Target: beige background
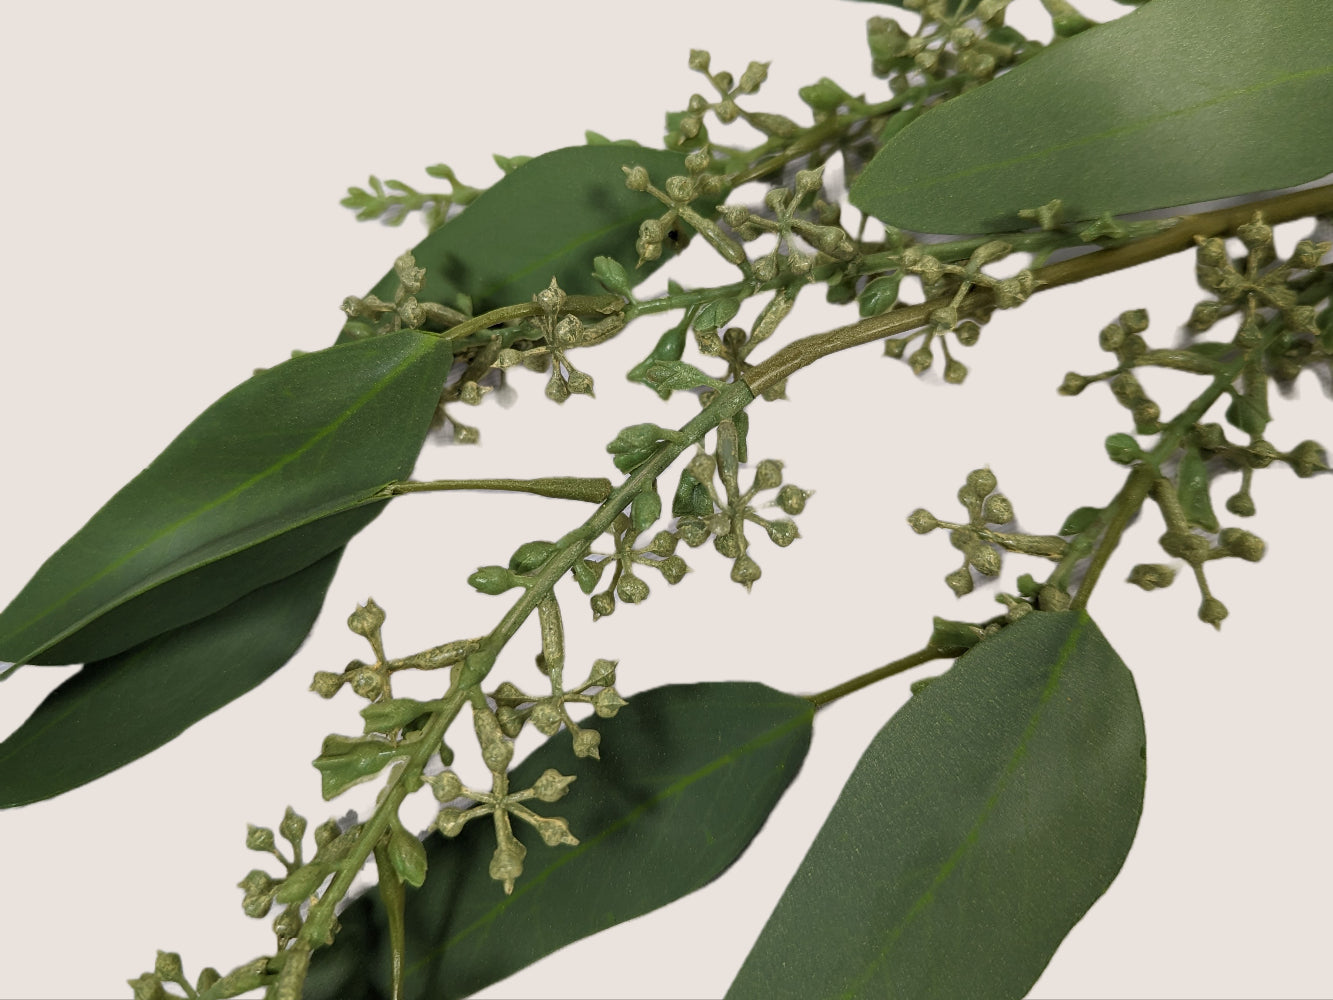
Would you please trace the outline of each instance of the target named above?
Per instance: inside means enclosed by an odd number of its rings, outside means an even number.
[[[662,114],[707,85],[685,67],[690,46],[710,47],[716,67],[739,73],[750,58],[773,60],[769,82],[752,107],[803,116],[794,90],[828,73],[850,90],[884,93],[869,73],[862,22],[889,9],[854,3],[486,4],[128,3],[7,4],[3,15],[0,291],[4,304],[0,598],[13,596],[46,557],[206,405],[259,367],[332,342],[343,295],[364,292],[423,231],[356,223],[336,201],[370,172],[430,186],[421,168],[442,159],[479,184],[499,176],[489,154],[533,154],[582,141],[582,129],[657,143]],[[794,692],[820,689],[920,646],[933,613],[973,619],[993,614],[992,587],[957,603],[941,582],[956,555],[941,536],[915,537],[903,518],[921,504],[948,518],[965,472],[988,462],[1028,531],[1053,531],[1071,508],[1109,499],[1120,477],[1098,442],[1129,423],[1104,391],[1066,400],[1053,392],[1066,369],[1099,370],[1096,331],[1123,308],[1148,306],[1161,344],[1189,312],[1192,262],[1186,258],[1056,292],[994,322],[964,358],[973,373],[962,390],[916,378],[873,346],[827,360],[792,381],[789,401],[754,411],[751,456],[786,460],[789,480],[816,491],[791,549],[754,542],[764,577],[747,598],[710,548],[685,554],[695,573],[593,627],[576,592],[567,597],[572,662],[618,657],[625,694],[673,681],[751,678]],[[1149,729],[1150,778],[1140,834],[1120,879],[1070,935],[1032,997],[1328,996],[1329,865],[1327,572],[1333,477],[1303,482],[1278,467],[1257,477],[1255,530],[1270,543],[1263,564],[1213,563],[1209,578],[1233,612],[1220,635],[1198,623],[1189,579],[1151,596],[1120,582],[1133,562],[1156,560],[1157,513],[1127,537],[1090,610],[1137,677]],[[559,536],[584,515],[556,502],[452,495],[403,499],[351,545],[314,634],[295,661],[255,692],[140,762],[54,801],[1,813],[3,997],[126,996],[125,979],[151,967],[156,947],[181,951],[192,977],[204,963],[227,969],[272,947],[268,924],[243,917],[236,880],[259,861],[242,847],[246,821],[275,826],[287,802],[315,820],[370,802],[373,785],[326,807],[310,764],[323,734],[357,725],[349,694],[327,704],[305,692],[311,674],[365,653],[340,622],[368,594],[387,607],[391,654],[487,630],[505,606],[465,587],[466,574],[531,538]],[[805,769],[750,852],[712,888],[561,952],[482,997],[721,996],[864,746],[904,698],[915,671],[821,712]],[[628,422],[683,422],[694,410],[686,399],[668,406],[622,378],[666,325],[647,321],[585,358],[599,397],[549,404],[538,376],[516,377],[517,405],[467,411],[484,436],[482,448],[427,447],[418,476],[610,474],[603,444]],[[1300,401],[1276,403],[1275,444],[1333,438],[1328,401],[1306,375]],[[9,732],[65,672],[29,667],[0,688],[0,734]],[[849,315],[804,300],[783,336],[826,329]],[[1170,413],[1195,387],[1183,377],[1146,381]],[[499,670],[527,676],[536,635],[525,629]],[[705,253],[671,271],[684,283],[712,281]],[[1011,556],[1004,584],[1038,565]],[[1108,17],[1127,9],[1105,1],[1085,8]],[[1287,226],[1282,249],[1305,233]]]

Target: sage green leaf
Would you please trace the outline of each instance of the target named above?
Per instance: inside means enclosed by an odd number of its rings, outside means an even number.
[[[871,742],[726,995],[731,1000],[796,995],[808,998],[1017,998],[1026,995],[1061,941],[1116,876],[1132,843],[1142,808],[1146,762],[1143,722],[1133,677],[1085,612],[1033,612],[971,649],[902,707]]]
[[[0,658],[16,663],[74,663],[105,659],[169,630],[219,610],[258,587],[285,578],[342,546],[382,509],[381,487],[411,473],[452,361],[449,345],[435,337],[405,329],[387,336],[301,355],[250,378],[209,407],[40,568],[0,617]]]
[[[626,189],[622,165],[645,167],[659,188],[668,176],[685,173],[684,156],[668,151],[610,145],[570,147],[549,152],[516,166],[455,218],[425,238],[412,251],[417,267],[425,270],[424,286],[416,295],[418,300],[452,305],[460,293],[470,297],[475,313],[526,300],[549,285],[553,275],[566,294],[600,294],[604,291],[590,269],[595,257],[602,256],[622,265],[630,282],[636,285],[670,257],[666,254],[639,267],[635,243],[642,220],[662,214],[663,206],[651,195]],[[386,302],[392,302],[400,282],[392,269],[370,292]],[[696,204],[697,209],[712,211],[710,206]]]
[[[315,621],[343,550],[338,549],[293,575],[253,591],[218,612],[157,637],[109,659],[88,664],[54,690],[0,747],[0,809],[47,799],[97,779],[171,741],[191,725],[254,688],[284,664],[300,646]]]
[[[667,686],[634,695],[614,718],[595,721],[602,735],[600,761],[574,757],[569,733],[559,732],[513,770],[508,786],[516,791],[531,786],[548,767],[577,778],[557,805],[527,801],[538,814],[565,817],[579,845],[548,847],[531,827],[516,819],[513,829],[528,851],[511,897],[487,873],[495,845],[494,825],[486,818],[472,821],[451,841],[434,832],[426,840],[429,873],[423,889],[406,894],[405,995],[409,1000],[464,997],[568,944],[657,908],[711,882],[742,853],[799,770],[810,742],[812,703],[750,682]],[[307,1000],[386,996],[391,959],[386,918],[377,893],[367,893],[338,915],[342,928],[332,947],[315,952],[304,995]]]
[[[853,205],[891,225],[923,232],[980,233],[1023,229],[1018,212],[1059,198],[1070,221],[1192,203],[1304,183],[1333,171],[1333,130],[1327,125],[1333,103],[1333,48],[1326,0],[1211,0],[1157,0],[1128,14],[1054,45],[995,80],[933,108],[887,142],[849,190]]]

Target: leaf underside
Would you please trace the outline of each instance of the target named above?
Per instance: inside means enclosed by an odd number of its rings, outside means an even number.
[[[1132,843],[1142,807],[1146,766],[1144,727],[1134,682],[1128,670],[1085,612],[1033,612],[972,649],[897,712],[870,744],[727,994],[729,1000],[797,995],[808,998],[1017,998],[1027,994],[1063,938],[1115,878]]]
[[[191,725],[255,687],[285,663],[301,644],[315,621],[343,550],[338,549],[292,576],[260,588],[218,612],[157,637],[107,660],[89,663],[53,691],[15,732],[0,744],[0,809],[22,805],[55,796],[101,777],[169,742]]]

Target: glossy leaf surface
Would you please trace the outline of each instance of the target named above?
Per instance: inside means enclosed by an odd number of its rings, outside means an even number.
[[[300,356],[252,377],[214,403],[48,560],[0,616],[0,659],[18,663],[72,663],[106,659],[161,633],[219,610],[255,588],[287,577],[342,546],[383,507],[375,492],[387,482],[410,475],[451,364],[451,349],[438,338],[408,330]]]
[[[427,839],[428,871],[424,888],[407,893],[405,986],[408,999],[465,997],[572,942],[671,902],[715,879],[744,851],[800,768],[809,745],[813,708],[810,702],[751,682],[666,686],[634,695],[613,719],[593,720],[602,733],[601,761],[575,758],[568,732],[558,733],[512,771],[510,788],[528,788],[547,767],[577,777],[566,797],[551,805],[529,800],[536,813],[566,817],[580,845],[547,847],[530,827],[515,819],[514,830],[527,849],[523,873],[509,897],[486,870],[495,847],[494,825],[487,819],[473,820],[451,841],[434,832]],[[386,996],[390,963],[385,916],[377,893],[366,893],[338,916],[343,928],[332,947],[315,952],[305,1000]]]
[[[1305,183],[1333,171],[1333,130],[1328,129],[1329,107],[1333,105],[1333,42],[1325,0],[1211,0],[1155,0],[1136,11],[1058,43],[1004,75],[931,110],[887,142],[850,189],[850,200],[865,212],[898,227],[933,233],[983,233],[1025,228],[1017,212],[1061,198],[1067,220],[1180,205]]]
[[[0,747],[0,809],[50,798],[99,778],[171,741],[191,725],[260,684],[292,656],[313,626],[341,555],[341,548],[290,577],[254,591],[216,613],[155,638],[107,660],[88,664],[54,690]]]
[[[1018,998],[1027,994],[1063,938],[1117,875],[1134,837],[1142,807],[1146,764],[1143,722],[1133,678],[1092,621],[1081,611],[1031,613],[961,656],[950,670],[923,688],[885,725],[866,751],[727,994],[729,1000],[797,995],[815,998]]]
[[[621,165],[643,165],[660,189],[668,176],[685,173],[683,155],[668,151],[610,145],[568,147],[537,156],[507,174],[456,217],[413,248],[416,266],[427,271],[418,299],[453,305],[460,292],[470,297],[475,314],[504,305],[528,301],[532,295],[548,286],[553,275],[567,294],[604,294],[593,275],[592,260],[602,255],[621,264],[632,283],[640,282],[668,258],[667,254],[638,268],[635,245],[641,221],[661,215],[665,207],[649,194],[626,189]],[[392,269],[370,292],[386,301],[392,301],[399,281]]]

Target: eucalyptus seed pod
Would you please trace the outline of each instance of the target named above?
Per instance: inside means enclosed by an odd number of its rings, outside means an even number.
[[[387,618],[383,610],[372,598],[368,598],[365,604],[357,607],[347,620],[347,625],[351,631],[366,638],[370,638],[378,633]]]
[[[1218,543],[1229,555],[1253,562],[1257,562],[1263,557],[1265,550],[1265,543],[1258,536],[1239,528],[1229,527],[1222,530],[1218,537]]]
[[[449,802],[459,798],[464,794],[464,787],[458,775],[452,771],[447,770],[429,779],[434,797],[441,802]]]
[[[275,851],[276,841],[273,831],[269,828],[257,827],[252,824],[247,824],[246,848],[250,850],[267,853]]]
[[[777,504],[786,514],[794,516],[803,512],[808,498],[813,494],[788,483],[780,489],[776,499]]]
[[[475,589],[484,594],[496,596],[520,584],[514,573],[507,567],[493,565],[480,568],[469,577],[467,582]]]
[[[964,596],[973,591],[973,581],[969,569],[965,566],[946,575],[945,582],[958,598]]]
[[[617,693],[613,687],[606,687],[592,698],[595,712],[600,718],[612,718],[618,713],[619,709],[628,703]]]
[[[766,490],[778,488],[782,482],[782,462],[771,459],[766,459],[757,464],[755,471],[753,485],[756,490]]]
[[[322,671],[317,671],[309,688],[321,697],[327,699],[333,697],[348,679],[347,674],[338,674]]]
[[[649,595],[650,589],[647,583],[637,576],[625,571],[621,577],[616,588],[616,597],[628,604],[636,604],[645,600]]]
[[[678,535],[666,530],[656,532],[648,548],[652,554],[663,557],[668,557],[674,554],[679,540]]]
[[[790,520],[784,520],[772,521],[765,525],[765,529],[771,541],[780,547],[787,547],[799,537],[799,531],[796,524]]]
[[[923,508],[918,508],[908,516],[907,521],[914,532],[918,534],[925,534],[938,528],[940,523],[931,513]]]
[[[1202,601],[1198,611],[1198,616],[1201,621],[1220,629],[1220,624],[1229,614],[1228,609],[1221,601],[1213,597],[1209,596]]]
[[[742,543],[735,533],[730,531],[724,534],[714,536],[714,546],[716,551],[725,558],[736,559],[742,554]]]
[[[600,759],[599,749],[601,737],[598,731],[581,727],[573,736],[573,749],[576,756],[581,757],[591,757],[595,759]]]
[[[707,540],[711,532],[707,524],[702,518],[697,517],[681,518],[678,527],[678,531],[681,539],[691,548],[697,548]]]
[[[1127,581],[1147,591],[1163,588],[1170,585],[1174,581],[1175,571],[1172,567],[1164,564],[1138,564],[1133,567],[1129,574]]]
[[[549,736],[554,735],[564,723],[564,718],[560,703],[558,698],[548,697],[539,701],[534,705],[529,718],[533,726],[544,735]]]
[[[1001,525],[1009,523],[1014,520],[1014,511],[1011,503],[1008,498],[1000,494],[992,494],[985,499],[982,512],[984,520],[988,523],[996,525]]]
[[[734,560],[730,576],[733,581],[744,586],[748,589],[761,578],[762,572],[759,566],[748,554],[742,553]]]
[[[279,827],[279,833],[290,843],[299,849],[307,828],[307,820],[288,806]]]
[[[560,800],[568,791],[568,786],[575,780],[575,776],[566,776],[554,769],[547,768],[532,787],[537,798],[544,802],[550,803]]]
[[[689,570],[688,566],[680,556],[672,555],[663,559],[656,564],[656,568],[661,572],[668,584],[673,585],[679,582]]]

